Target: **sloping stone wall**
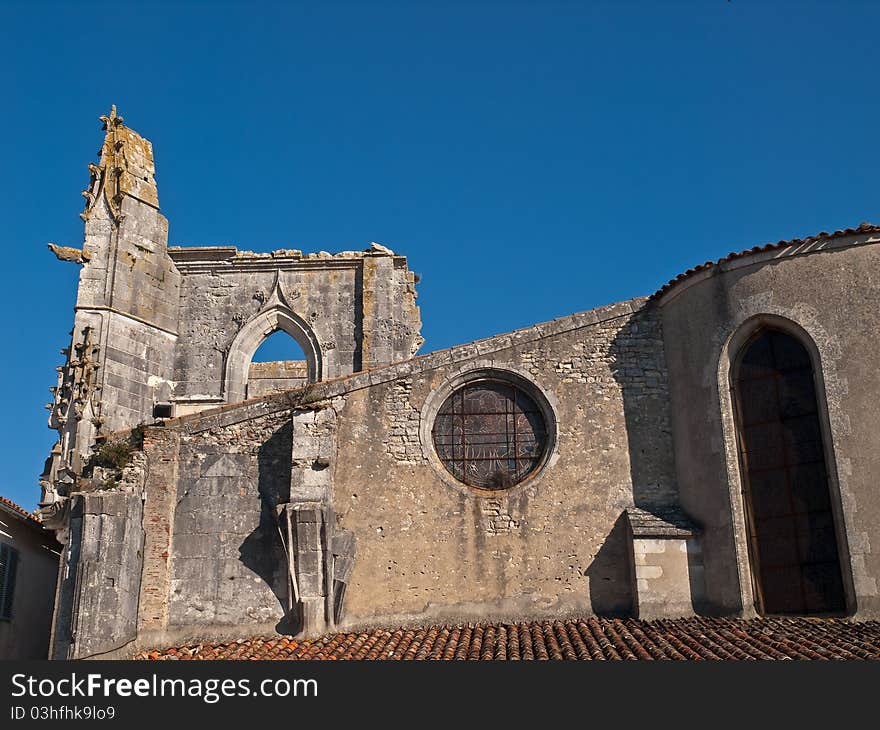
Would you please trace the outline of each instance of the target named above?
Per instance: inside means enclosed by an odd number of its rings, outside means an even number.
[[[662,337],[656,311],[635,306],[596,313],[595,323],[568,329],[574,321],[549,323],[517,338],[501,336],[493,349],[493,339],[469,348],[471,357],[423,369],[413,362],[411,374],[347,393],[338,417],[340,444],[357,444],[356,448],[340,448],[333,471],[333,502],[342,526],[357,535],[358,554],[346,600],[345,626],[393,621],[462,620],[585,613],[629,613],[633,605],[632,581],[628,571],[628,545],[620,516],[633,503],[648,507],[676,501]],[[432,418],[431,395],[459,374],[484,370],[494,373],[508,370],[532,381],[555,406],[557,426],[556,443],[548,463],[538,475],[512,490],[487,493],[456,485],[432,453],[424,421]]]
[[[662,337],[656,311],[639,299],[349,377],[165,422],[162,432],[180,434],[165,630],[178,637],[234,633],[242,628],[284,628],[291,588],[275,516],[282,504],[325,504],[336,523],[327,529],[350,531],[358,547],[339,625],[352,626],[385,621],[559,615],[563,613],[629,613],[634,605],[628,542],[621,516],[626,506],[667,504],[676,498]],[[434,394],[451,378],[485,369],[529,379],[553,405],[556,428],[553,451],[541,473],[508,491],[480,492],[456,483],[433,456],[423,434]]]

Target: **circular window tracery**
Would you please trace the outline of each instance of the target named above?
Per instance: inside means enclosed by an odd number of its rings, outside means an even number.
[[[439,409],[433,425],[432,436],[437,455],[444,466],[457,480],[472,487],[490,490],[507,489],[523,481],[542,464],[548,445],[547,424],[542,410],[532,397],[512,383],[494,380],[479,380],[465,385],[451,394]]]

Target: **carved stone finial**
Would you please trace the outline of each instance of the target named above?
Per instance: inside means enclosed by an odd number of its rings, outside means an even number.
[[[111,111],[109,115],[103,115],[99,117],[100,120],[103,124],[103,130],[107,131],[111,129],[122,125],[125,118],[117,114],[116,104],[111,105]]]
[[[81,217],[88,221],[96,209],[100,209],[99,201],[103,201],[114,224],[118,224],[125,218],[121,208],[125,195],[158,210],[158,198],[154,176],[155,170],[150,142],[123,124],[123,117],[118,114],[114,104],[109,115],[101,115],[105,137],[99,156],[99,164],[89,163],[90,183],[85,195],[86,205]]]

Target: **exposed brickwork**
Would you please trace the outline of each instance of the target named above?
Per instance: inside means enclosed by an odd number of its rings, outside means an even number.
[[[145,535],[138,630],[163,630],[167,625],[174,514],[177,492],[179,434],[171,430],[149,429],[144,438],[144,451],[149,461],[149,478],[145,486],[145,494],[143,524]]]
[[[506,534],[519,527],[519,521],[513,518],[507,511],[505,500],[499,499],[487,499],[480,502],[480,508],[485,518],[485,522],[488,535]]]

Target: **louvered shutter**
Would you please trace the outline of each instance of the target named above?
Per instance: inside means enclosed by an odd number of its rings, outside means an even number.
[[[18,554],[16,550],[8,545],[4,544],[0,546],[0,619],[11,619],[16,578]]]
[[[8,566],[10,550],[9,546],[4,543],[0,543],[0,619],[7,618],[4,608],[6,603],[5,597],[6,595],[6,578],[8,571]]]

